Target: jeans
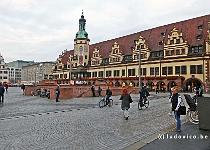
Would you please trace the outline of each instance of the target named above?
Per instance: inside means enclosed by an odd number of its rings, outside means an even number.
[[[176,130],[181,130],[181,125],[180,114],[176,111],[175,110],[175,114],[176,124]]]

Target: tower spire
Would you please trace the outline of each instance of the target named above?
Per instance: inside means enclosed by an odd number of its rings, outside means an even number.
[[[76,34],[76,40],[77,38],[88,39],[88,34],[85,30],[86,19],[84,17],[84,11],[82,10],[81,18],[79,20],[79,30]]]

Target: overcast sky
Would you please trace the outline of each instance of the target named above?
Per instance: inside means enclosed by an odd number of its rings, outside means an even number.
[[[3,56],[6,62],[17,60],[51,61],[55,61],[60,53],[65,49],[73,49],[73,41],[78,30],[79,19],[83,9],[86,22],[86,31],[88,32],[91,44],[137,32],[154,27],[188,19],[203,15],[210,14],[210,0],[0,0],[0,52]]]

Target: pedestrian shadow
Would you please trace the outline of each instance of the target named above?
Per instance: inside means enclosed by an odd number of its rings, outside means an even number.
[[[0,103],[0,107],[3,107],[5,105],[2,103]]]

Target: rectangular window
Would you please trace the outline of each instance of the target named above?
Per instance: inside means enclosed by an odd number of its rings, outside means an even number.
[[[110,77],[112,73],[111,71],[106,71],[106,77]]]
[[[175,66],[175,72],[176,76],[178,74],[180,74],[180,66]]]
[[[92,77],[97,77],[97,72],[92,72]]]
[[[180,39],[176,39],[176,44],[179,44],[180,43]]]
[[[182,55],[185,54],[185,49],[181,49],[181,53]]]
[[[190,74],[196,74],[196,65],[190,65]]]
[[[167,67],[162,67],[162,75],[167,75]]]
[[[125,69],[122,69],[122,76],[125,76]]]
[[[146,68],[143,68],[143,75],[145,75],[146,77],[147,72]]]
[[[114,77],[119,77],[120,71],[118,70],[114,70]]]
[[[203,74],[203,69],[202,65],[197,65],[197,74]]]
[[[104,72],[103,71],[99,71],[99,77],[103,77]]]
[[[159,67],[155,67],[155,75],[159,75]]]
[[[175,55],[175,51],[173,50],[171,50],[171,56]]]
[[[179,49],[176,49],[176,55],[180,55],[181,54]]]
[[[166,51],[166,56],[170,56],[170,51]]]
[[[152,66],[150,69],[150,75],[154,75],[154,68]]]
[[[187,67],[185,66],[181,66],[181,74],[187,74]]]
[[[128,76],[135,76],[135,69],[128,69]]]
[[[173,67],[168,67],[168,75],[173,75]]]

